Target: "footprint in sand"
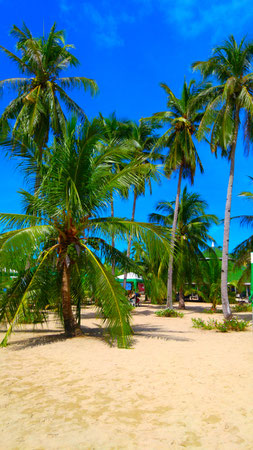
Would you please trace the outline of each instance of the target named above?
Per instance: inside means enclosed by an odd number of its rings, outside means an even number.
[[[206,416],[208,417],[201,419],[208,424],[215,424],[221,421],[221,418],[219,416],[215,415],[208,415],[210,416]]]
[[[183,447],[191,447],[195,448],[197,447],[201,447],[201,443],[199,437],[196,433],[192,432],[186,432],[186,438],[180,445]]]

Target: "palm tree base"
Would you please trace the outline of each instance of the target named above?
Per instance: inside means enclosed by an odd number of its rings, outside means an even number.
[[[83,333],[79,325],[78,325],[71,320],[72,321],[68,321],[64,320],[64,324],[65,334],[67,338],[75,337],[84,335],[83,334]]]

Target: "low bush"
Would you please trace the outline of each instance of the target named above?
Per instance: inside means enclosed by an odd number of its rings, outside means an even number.
[[[199,328],[209,330],[214,329],[214,325],[215,321],[213,319],[209,319],[206,323],[203,319],[199,318],[192,318],[193,326],[195,328]]]
[[[24,316],[23,314],[19,317],[18,322],[20,324],[35,324],[42,323],[46,321],[46,316],[43,312],[35,311],[26,311],[26,313]]]
[[[184,314],[173,309],[168,309],[170,308],[162,310],[156,312],[156,315],[160,317],[180,317],[180,318],[184,317]]]
[[[215,314],[213,313],[217,314],[221,314],[220,313],[222,314],[222,310],[221,309],[217,309],[212,308],[208,309],[204,309],[203,312],[203,313],[208,314]]]
[[[233,311],[236,312],[251,312],[252,310],[252,306],[249,304],[239,304],[241,303],[238,304],[233,307]]]
[[[193,318],[192,320],[194,328],[198,328],[206,330],[210,330],[215,329],[221,332],[236,331],[243,331],[248,327],[250,322],[248,321],[240,320],[236,318],[233,318],[229,320],[224,319],[221,323],[216,320],[212,319],[209,319],[206,323],[203,319],[199,318]]]

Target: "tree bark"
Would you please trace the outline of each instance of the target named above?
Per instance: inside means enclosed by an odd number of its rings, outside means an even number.
[[[167,297],[166,308],[168,308],[173,309],[173,305],[172,292],[173,287],[172,283],[173,279],[173,263],[174,257],[175,237],[176,231],[179,206],[179,202],[181,187],[182,173],[183,167],[182,165],[180,166],[178,182],[176,199],[175,203],[175,207],[173,221],[171,240],[171,251],[169,259],[168,277],[167,286]]]
[[[185,309],[185,303],[184,298],[183,289],[184,288],[180,287],[179,292],[179,303],[178,305],[179,309]]]
[[[225,319],[230,319],[232,316],[228,296],[227,280],[228,272],[229,241],[230,226],[231,208],[232,193],[234,177],[235,153],[236,146],[239,126],[239,108],[237,105],[235,116],[235,127],[233,139],[231,147],[230,168],[229,180],[228,184],[226,202],[225,210],[224,227],[223,247],[222,254],[221,284],[221,288],[222,306],[223,312]]]
[[[113,195],[111,195],[111,216],[113,219],[114,215],[114,206]],[[114,277],[115,273],[115,261],[116,260],[112,259],[112,274]],[[113,232],[112,235],[112,244],[111,244],[114,249],[115,247],[115,236]]]
[[[64,324],[65,333],[67,337],[73,337],[82,334],[80,328],[76,322],[73,313],[71,305],[70,282],[70,270],[67,266],[66,262],[64,262],[63,268],[61,292],[62,296],[62,310],[63,314]]]
[[[137,196],[137,191],[135,188],[134,193],[134,197],[133,204],[132,215],[131,220],[134,221],[135,215],[136,206]],[[132,236],[130,232],[128,242],[127,254],[127,257],[130,257],[131,246]],[[123,287],[124,289],[126,288],[127,274],[125,271],[124,273]]]

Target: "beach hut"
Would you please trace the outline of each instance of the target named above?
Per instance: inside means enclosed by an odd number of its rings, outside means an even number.
[[[129,283],[133,283],[134,289],[137,290],[138,284],[139,283],[143,283],[143,278],[134,273],[130,272],[131,273],[127,273],[126,281]],[[124,274],[116,277],[120,282],[123,282],[124,278]]]

